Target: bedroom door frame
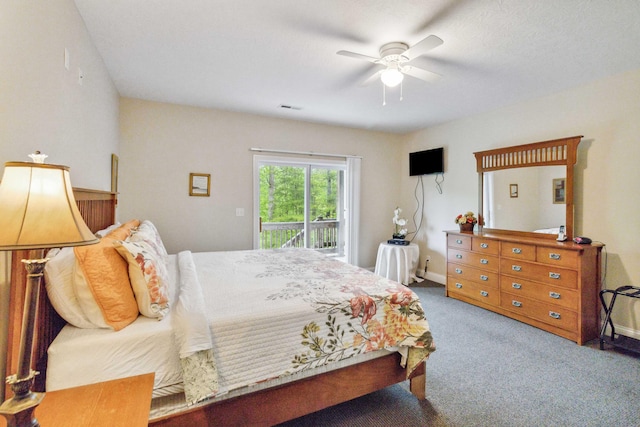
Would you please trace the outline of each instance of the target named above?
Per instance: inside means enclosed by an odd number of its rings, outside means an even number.
[[[338,184],[339,200],[336,213],[339,224],[338,243],[339,253],[338,257],[349,259],[347,251],[354,246],[348,242],[349,234],[345,231],[350,228],[347,222],[348,200],[345,196],[347,164],[346,160],[337,160],[317,159],[263,155],[254,155],[254,244],[254,249],[260,249],[260,243],[261,224],[260,211],[260,167],[267,165],[305,168],[305,218],[304,223],[305,247],[309,247],[310,240],[309,225],[310,221],[309,214],[310,175],[312,169],[329,169],[341,171]]]

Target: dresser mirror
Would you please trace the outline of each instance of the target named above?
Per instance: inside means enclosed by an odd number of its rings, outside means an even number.
[[[556,239],[560,225],[565,225],[565,234],[569,240],[573,237],[573,168],[576,162],[576,151],[582,135],[560,139],[489,150],[475,153],[479,178],[479,204],[478,211],[482,220],[480,229],[486,232],[499,231],[521,234],[531,234],[537,237]]]

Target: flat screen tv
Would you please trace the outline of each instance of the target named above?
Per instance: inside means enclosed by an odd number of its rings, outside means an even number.
[[[443,147],[433,149],[410,153],[409,158],[410,176],[424,175],[429,174],[443,173],[444,171]]]

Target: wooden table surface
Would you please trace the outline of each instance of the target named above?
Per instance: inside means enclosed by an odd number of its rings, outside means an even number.
[[[124,427],[147,426],[148,422],[154,379],[154,373],[136,376],[45,393],[42,403],[35,410],[36,418],[42,427],[81,427],[85,426],[98,427]],[[6,419],[0,415],[0,427],[6,427]]]

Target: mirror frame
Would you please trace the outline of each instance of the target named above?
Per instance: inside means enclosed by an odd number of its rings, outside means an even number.
[[[522,235],[541,238],[556,239],[558,235],[554,234],[535,233],[517,230],[507,230],[484,228],[483,207],[484,172],[516,168],[561,165],[566,165],[565,208],[566,212],[565,227],[565,234],[569,241],[573,238],[574,203],[573,196],[574,166],[577,160],[577,148],[583,136],[575,136],[552,140],[482,151],[474,153],[477,165],[478,178],[478,205],[479,225],[478,229],[482,232],[498,232]]]

